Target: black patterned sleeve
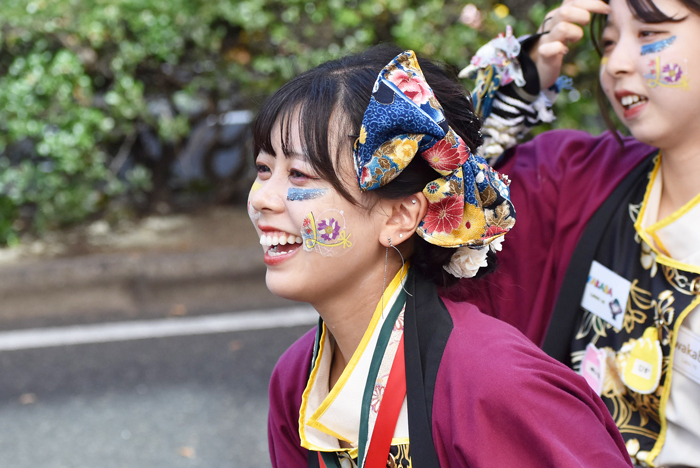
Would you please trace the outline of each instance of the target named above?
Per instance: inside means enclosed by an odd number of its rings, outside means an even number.
[[[528,54],[540,35],[533,35],[520,39],[520,52],[516,58],[524,80],[524,86],[518,86],[515,80],[501,86],[503,79],[499,74],[498,67],[486,65],[471,75],[476,75],[476,88],[473,94],[475,105],[484,122],[482,130],[484,143],[478,152],[492,165],[504,151],[516,144],[528,134],[531,128],[544,122],[551,122],[555,118],[551,108],[564,81],[561,77],[554,86],[541,92],[537,68]]]

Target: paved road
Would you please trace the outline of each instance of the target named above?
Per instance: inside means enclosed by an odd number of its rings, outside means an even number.
[[[279,355],[311,325],[294,327],[49,347],[0,352],[0,467],[27,468],[92,468],[269,467],[266,436],[267,386],[270,373]]]

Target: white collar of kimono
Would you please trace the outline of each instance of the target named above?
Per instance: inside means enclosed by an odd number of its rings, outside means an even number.
[[[663,187],[662,180],[661,155],[659,155],[650,179],[636,225],[637,231],[656,252],[658,262],[669,266],[700,273],[700,208],[700,193],[675,212],[663,219],[659,220],[658,215],[661,195]]]
[[[351,457],[356,457],[359,440],[360,421],[363,396],[369,374],[369,370],[379,334],[386,317],[394,304],[405,281],[407,269],[401,269],[393,279],[383,295],[384,308],[380,299],[369,325],[357,349],[333,389],[329,391],[330,369],[333,351],[328,332],[324,323],[316,363],[303,394],[300,410],[300,429],[301,445],[307,449],[319,451],[349,451]],[[406,399],[404,401],[391,444],[408,443],[408,424]],[[341,449],[339,440],[347,441],[353,449]]]

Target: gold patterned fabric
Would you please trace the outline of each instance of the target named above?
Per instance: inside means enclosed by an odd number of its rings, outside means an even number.
[[[639,182],[620,206],[611,224],[607,226],[596,251],[595,260],[632,283],[621,329],[617,330],[610,323],[583,309],[573,337],[571,359],[574,369],[579,371],[588,343],[605,352],[605,375],[601,397],[610,411],[626,443],[633,461],[653,465],[653,460],[658,454],[664,442],[666,428],[664,408],[669,396],[672,373],[671,365],[678,329],[685,316],[696,307],[700,299],[696,286],[700,280],[700,275],[684,269],[676,261],[673,266],[661,263],[654,250],[636,230],[635,223],[643,207],[648,179]],[[626,385],[623,376],[632,352],[647,330],[656,331],[661,350],[661,373],[658,387],[646,395],[633,390]],[[651,172],[658,161],[654,160],[649,168]],[[623,243],[620,239],[630,240]]]

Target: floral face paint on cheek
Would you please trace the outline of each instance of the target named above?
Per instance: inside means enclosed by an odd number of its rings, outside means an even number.
[[[303,220],[301,232],[304,250],[308,252],[315,251],[324,256],[336,256],[342,254],[353,245],[350,239],[351,234],[347,233],[346,228],[345,219],[342,211],[332,209],[324,211],[317,216],[310,212]]]
[[[641,49],[641,55],[645,55],[655,53],[659,53],[667,48],[676,40],[676,36],[671,36],[669,38],[652,43],[651,44],[643,45]]]
[[[288,188],[287,200],[292,201],[301,201],[315,199],[320,197],[324,195],[328,192],[328,189],[315,189],[293,188]]]
[[[676,59],[666,60],[662,63],[661,59],[658,55],[656,58],[649,61],[647,65],[649,71],[643,75],[647,80],[647,85],[652,89],[657,87],[674,88],[679,88],[687,91],[689,88],[689,80],[686,71],[687,60],[683,59]]]

